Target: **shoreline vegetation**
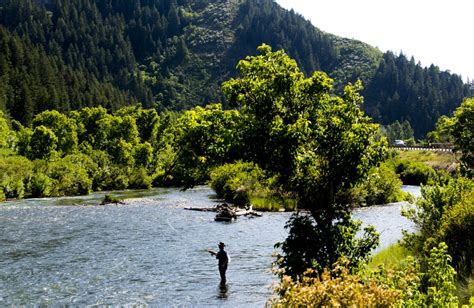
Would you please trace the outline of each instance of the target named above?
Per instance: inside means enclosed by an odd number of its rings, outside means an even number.
[[[460,159],[444,156],[414,155],[389,151],[387,139],[379,125],[372,122],[360,108],[363,101],[361,81],[347,85],[340,96],[335,94],[332,79],[321,71],[307,77],[283,50],[273,52],[270,46],[263,44],[258,49],[258,55],[246,57],[238,63],[239,76],[223,83],[222,90],[233,109],[225,110],[219,103],[176,113],[131,106],[109,112],[104,107],[89,107],[63,114],[56,111],[44,111],[36,115],[28,128],[0,113],[0,199],[77,195],[98,191],[174,186],[186,189],[206,183],[215,190],[218,197],[239,206],[280,210],[274,205],[282,204],[289,209],[298,209],[287,222],[288,238],[274,246],[280,250],[274,268],[281,281],[276,290],[275,306],[332,306],[356,304],[362,306],[451,306],[474,301],[471,296],[458,296],[460,288],[468,288],[472,280],[474,241],[465,234],[474,234],[473,127],[474,99],[466,99],[451,118],[443,117],[431,138],[452,141]],[[372,251],[379,244],[379,235],[373,226],[362,228],[361,223],[352,219],[351,208],[405,200],[410,197],[400,190],[401,184],[422,185],[422,197],[402,212],[419,229],[417,233],[405,234],[400,245],[411,250],[406,258],[402,250],[391,268],[382,265],[373,270],[367,269]],[[431,166],[425,161],[436,161]]]

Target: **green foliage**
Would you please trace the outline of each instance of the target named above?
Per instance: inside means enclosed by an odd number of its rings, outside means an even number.
[[[394,123],[387,125],[383,127],[386,136],[388,140],[389,144],[393,144],[396,140],[409,140],[413,139],[414,135],[414,132],[410,124],[411,123],[406,120],[401,123],[399,121],[395,121]]]
[[[337,198],[341,200],[344,204],[350,204],[354,206],[364,206],[379,205],[394,202],[398,202],[404,200],[406,196],[401,189],[402,182],[397,174],[396,175],[395,169],[389,162],[385,162],[370,171],[366,180],[361,182],[360,184],[341,193]]]
[[[54,186],[56,185],[56,182],[46,175],[41,173],[36,173],[32,175],[32,176],[29,180],[28,184],[27,189],[31,197],[47,197],[51,196],[54,190]]]
[[[461,161],[462,172],[467,176],[472,177],[474,173],[474,134],[474,99],[466,99],[454,113],[453,120],[453,124],[450,129],[450,132],[453,137],[456,148],[462,152]]]
[[[175,129],[175,136],[174,145],[177,153],[170,174],[172,175],[174,184],[190,187],[198,183],[206,183],[211,169],[227,162],[235,160],[238,154],[238,148],[240,145],[240,133],[237,129],[241,123],[238,111],[223,111],[220,104],[215,105],[209,105],[204,108],[198,107],[185,112],[178,120]]]
[[[41,125],[42,126],[38,126],[33,130],[29,144],[29,152],[27,152],[27,157],[33,160],[36,159],[50,160],[55,155],[58,142],[58,138],[51,129]]]
[[[360,230],[361,222],[352,220],[348,212],[337,220],[332,220],[330,224],[321,225],[313,216],[300,213],[293,215],[284,227],[289,230],[289,235],[286,240],[276,245],[277,247],[281,247],[283,254],[278,256],[277,264],[282,270],[279,274],[288,275],[294,279],[299,278],[309,267],[321,273],[328,268],[340,258],[344,256],[350,260],[349,267],[354,270],[369,260],[371,250],[375,248],[379,242],[379,235],[372,226],[364,228],[363,235],[355,237],[356,233]]]
[[[84,143],[91,146],[95,150],[104,150],[107,145],[107,135],[110,131],[111,127],[111,116],[108,114],[106,109],[102,107],[98,107],[94,108],[84,108],[77,111],[71,112],[70,116],[76,121],[79,131],[78,136],[80,145]]]
[[[367,183],[365,187],[367,190],[366,205],[387,204],[387,203],[401,201],[403,198],[403,193],[401,190],[402,181],[398,177],[394,170],[386,164],[382,164],[377,168],[377,172],[370,175]]]
[[[431,187],[422,187],[422,196],[415,205],[404,210],[403,214],[408,218],[414,222],[418,229],[417,233],[412,234],[404,233],[404,245],[416,251],[423,251],[425,246],[432,247],[441,242],[446,242],[448,245],[448,251],[452,258],[452,263],[454,267],[458,272],[458,276],[462,278],[470,275],[472,271],[472,256],[473,247],[472,240],[466,240],[466,234],[472,230],[473,226],[473,213],[472,196],[474,189],[474,183],[471,179],[461,178],[456,180],[452,180],[447,184],[442,186],[438,185]]]
[[[300,71],[295,61],[282,51],[272,52],[270,47],[264,44],[258,48],[260,55],[247,58],[239,62],[238,68],[242,77],[224,82],[223,90],[231,103],[238,106],[243,118],[243,157],[278,176],[284,189],[295,192],[299,208],[310,209],[311,217],[295,216],[288,225],[290,235],[282,245],[283,253],[280,264],[294,277],[303,273],[307,267],[316,266],[320,271],[333,263],[344,254],[350,255],[355,264],[366,258],[377,241],[374,230],[367,229],[367,236],[359,240],[354,237],[360,225],[350,220],[349,207],[336,198],[343,192],[360,182],[382,159],[386,150],[386,141],[378,138],[378,126],[371,123],[359,108],[362,102],[360,82],[346,87],[342,97],[334,96],[331,91],[333,81],[320,71],[308,78]]]
[[[436,171],[431,167],[421,162],[417,162],[406,160],[400,160],[396,162],[395,170],[397,174],[399,174],[400,178],[405,185],[415,185],[428,184],[435,183],[438,178]]]
[[[108,151],[111,156],[114,163],[125,166],[133,166],[135,162],[134,160],[133,153],[133,145],[130,143],[122,139],[117,139],[114,143],[110,145]]]
[[[0,185],[0,186],[6,199],[20,199],[24,197],[25,191],[25,187],[23,179],[18,177],[10,176],[6,176],[4,175],[1,180]]]
[[[50,163],[47,167],[47,175],[56,182],[52,194],[56,196],[63,196],[82,195],[90,193],[92,189],[92,181],[89,177],[85,169],[63,159]]]
[[[117,197],[107,194],[106,194],[102,202],[101,201],[101,205],[112,204],[122,204],[123,202],[123,200]]]
[[[0,108],[0,148],[3,148],[8,146],[8,140],[10,137],[11,133],[10,128],[8,124],[7,120],[4,114]]]
[[[239,161],[232,164],[225,164],[211,171],[209,185],[214,189],[218,197],[225,199],[225,201],[233,203],[237,205],[246,205],[250,203],[250,197],[255,191],[260,189],[265,180],[265,176],[263,170],[253,163]]]
[[[152,179],[147,173],[146,169],[142,167],[132,170],[132,171],[129,177],[129,179],[128,188],[135,189],[147,189],[151,188],[152,184]]]
[[[468,94],[468,88],[460,76],[446,72],[441,72],[439,68],[431,64],[429,68],[422,67],[420,63],[416,64],[414,58],[408,60],[404,54],[395,55],[391,52],[386,52],[375,74],[368,84],[363,94],[365,98],[364,110],[379,123],[386,125],[399,121],[408,121],[413,129],[415,138],[420,138],[433,129],[439,117],[453,112]]]
[[[387,269],[394,269],[401,266],[402,264],[409,255],[411,255],[410,250],[405,247],[399,243],[395,243],[380,251],[375,254],[366,266],[371,270],[374,270],[382,266]]]
[[[144,143],[136,145],[133,149],[133,156],[135,163],[136,166],[139,166],[147,168],[152,163],[153,159],[153,148],[151,144],[147,142],[144,142]]]
[[[23,198],[25,194],[25,184],[28,178],[32,175],[33,171],[33,166],[31,162],[26,158],[21,156],[9,156],[5,157],[0,157],[0,190],[6,198]]]
[[[458,203],[447,209],[444,212],[441,219],[442,224],[438,232],[438,241],[444,241],[448,246],[448,252],[452,257],[452,263],[458,273],[459,277],[465,280],[473,273],[474,266],[474,240],[472,236],[465,236],[470,234],[474,234],[474,190],[472,186],[470,190],[463,194],[462,198]]]
[[[32,125],[35,130],[36,127],[43,126],[49,128],[54,134],[58,138],[57,144],[57,148],[59,152],[64,155],[70,154],[76,150],[78,145],[77,127],[75,121],[62,114],[55,110],[51,111],[45,111],[35,116],[33,120]]]
[[[111,115],[102,106],[93,108],[86,108],[71,112],[69,117],[56,111],[45,111],[34,117],[32,125],[35,129],[26,128],[17,122],[13,122],[18,136],[17,142],[12,150],[2,149],[0,160],[0,171],[3,171],[0,184],[2,195],[11,198],[56,196],[86,194],[93,190],[97,191],[104,190],[134,188],[151,188],[152,178],[150,174],[164,172],[176,159],[176,149],[172,144],[175,134],[175,122],[168,113],[164,115],[162,124],[168,127],[160,126],[158,114],[154,111],[145,111],[138,107],[124,108]],[[138,129],[137,120],[142,120],[141,127],[149,130],[142,134],[154,144],[147,141],[142,143]],[[29,158],[20,158],[12,155],[15,149]],[[29,159],[34,159],[34,166]]]
[[[430,143],[451,143],[454,141],[453,138],[450,133],[450,128],[452,127],[453,123],[453,118],[447,117],[446,115],[442,115],[438,120],[436,124],[436,130],[428,133],[427,138]]]
[[[346,258],[339,259],[330,270],[325,269],[321,274],[309,269],[300,280],[295,280],[288,276],[284,276],[281,283],[277,287],[275,291],[279,294],[279,298],[274,299],[273,305],[277,307],[300,306],[337,306],[412,307],[458,307],[459,301],[455,294],[455,271],[449,264],[450,257],[447,253],[447,246],[443,242],[426,252],[426,263],[430,265],[425,271],[418,260],[410,256],[393,269],[387,269],[382,265],[375,271],[364,270],[354,273],[350,270],[350,261]],[[423,281],[427,282],[426,286]]]

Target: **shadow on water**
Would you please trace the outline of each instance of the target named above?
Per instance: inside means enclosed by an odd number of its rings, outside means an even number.
[[[229,290],[229,286],[228,284],[224,282],[220,282],[218,288],[218,293],[217,298],[222,299],[224,300],[228,298]]]

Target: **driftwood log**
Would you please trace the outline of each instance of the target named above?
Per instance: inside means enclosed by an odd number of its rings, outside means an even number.
[[[217,221],[230,221],[240,216],[245,216],[250,215],[260,217],[263,215],[255,211],[251,208],[243,209],[231,206],[227,204],[223,203],[211,208],[186,208],[184,209],[189,210],[207,212],[217,212],[215,219]]]

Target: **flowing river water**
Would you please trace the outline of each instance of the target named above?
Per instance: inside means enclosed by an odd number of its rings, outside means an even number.
[[[0,306],[67,306],[202,306],[262,307],[272,295],[271,285],[278,279],[270,272],[273,260],[274,244],[285,239],[287,233],[284,226],[291,213],[265,213],[263,217],[253,218],[242,217],[232,223],[214,223],[214,213],[208,212],[185,211],[184,207],[210,207],[216,204],[212,190],[207,187],[198,187],[184,192],[176,189],[157,189],[145,191],[114,192],[114,195],[130,198],[125,205],[96,206],[104,198],[104,193],[96,193],[89,196],[22,200],[0,204]],[[400,215],[401,203],[354,210],[354,216],[367,224],[374,224],[381,235],[381,249],[401,239],[401,229],[412,229],[413,225]],[[217,250],[217,243],[221,241],[225,242],[231,259],[227,273],[228,281],[224,287],[220,285],[216,259],[208,253],[207,249]],[[420,194],[416,188],[406,187],[415,194]]]

